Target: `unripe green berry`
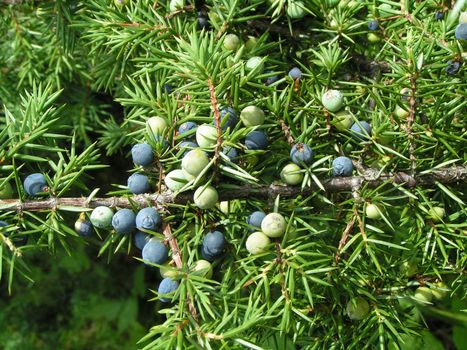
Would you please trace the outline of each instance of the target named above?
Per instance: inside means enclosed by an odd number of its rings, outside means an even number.
[[[164,118],[160,117],[150,117],[146,122],[146,128],[148,133],[152,133],[158,135],[163,135],[168,127],[168,123],[167,122]]]
[[[198,127],[196,131],[196,138],[197,144],[201,147],[206,148],[210,148],[215,146],[217,142],[217,131],[216,127],[207,124],[203,124]]]
[[[440,300],[444,299],[449,293],[449,289],[447,285],[444,282],[440,281],[436,283],[434,287],[430,289],[432,294],[435,299]]]
[[[418,267],[415,261],[406,261],[401,265],[400,270],[406,277],[410,277],[415,275],[418,271]]]
[[[301,1],[294,0],[290,0],[287,7],[287,11],[286,12],[288,17],[292,19],[298,19],[303,18],[306,14],[306,12],[304,8],[305,6],[303,2]]]
[[[248,38],[246,42],[245,43],[245,50],[248,52],[252,51],[256,46],[257,44],[257,38],[253,36],[248,36]]]
[[[170,264],[170,262],[166,262],[159,268],[159,272],[162,278],[172,278],[172,279],[176,278],[179,274],[179,272],[176,267]]]
[[[258,56],[253,56],[255,57],[252,57],[246,62],[245,67],[246,71],[250,71],[257,70],[257,73],[260,74],[262,73],[264,68],[264,64],[262,58]]]
[[[303,179],[303,173],[300,172],[301,169],[297,164],[293,163],[288,163],[282,170],[280,174],[282,181],[289,185],[297,185],[301,183]]]
[[[240,118],[244,125],[247,127],[262,125],[264,123],[265,117],[263,110],[255,106],[247,106],[241,111]]]
[[[262,232],[255,232],[248,236],[248,237],[246,241],[246,248],[249,253],[255,255],[255,254],[259,254],[265,252],[267,247],[270,243],[270,238]]]
[[[169,6],[170,13],[178,10],[182,8],[183,8],[184,4],[184,0],[171,0]]]
[[[240,42],[240,40],[238,36],[234,34],[227,34],[224,39],[223,44],[224,48],[231,51],[237,50],[239,46]]]
[[[104,206],[97,206],[92,212],[90,216],[90,220],[94,227],[101,228],[101,229],[110,228],[112,223],[112,218],[114,214],[112,210],[108,207]]]
[[[284,218],[281,214],[277,213],[271,213],[266,215],[263,220],[261,224],[261,229],[264,234],[270,237],[278,237],[282,236],[285,232],[287,226]]]
[[[331,122],[331,123],[337,130],[342,131],[347,130],[351,127],[353,123],[353,119],[351,114],[347,111],[343,110],[336,113]]]
[[[406,119],[409,115],[409,111],[399,106],[397,106],[395,110],[395,114],[401,119]]]
[[[380,209],[374,204],[368,204],[366,207],[366,216],[371,219],[377,219],[381,218],[381,216]]]
[[[420,287],[418,288],[417,288],[414,294],[414,298],[418,301],[422,303],[429,303],[432,301],[433,295],[431,290],[427,287]]]
[[[443,221],[442,220],[445,215],[445,209],[441,207],[432,207],[429,211],[429,217],[435,222]]]
[[[342,93],[340,91],[336,90],[328,90],[323,94],[322,99],[322,103],[325,108],[331,112],[336,112],[340,110],[344,105],[344,97]]]
[[[466,23],[467,23],[467,11],[465,11],[461,13],[459,17],[459,24]]]
[[[122,7],[128,4],[129,2],[129,0],[114,0],[114,4],[118,7]]]
[[[188,181],[183,170],[179,169],[176,169],[171,171],[165,176],[164,181],[168,189],[175,192],[175,191],[179,191]]]
[[[191,269],[195,275],[198,275],[207,279],[209,279],[212,277],[213,271],[211,263],[206,260],[201,259],[194,262],[194,263]]]
[[[394,15],[392,7],[390,4],[384,3],[380,5],[377,7],[380,17],[389,17]]]
[[[229,201],[221,201],[219,204],[219,208],[222,213],[227,214],[229,213]]]
[[[346,311],[349,318],[353,320],[361,320],[366,317],[366,316],[369,312],[369,305],[367,301],[363,298],[361,297],[356,297],[348,302],[347,304]]]
[[[199,207],[201,209],[209,209],[214,208],[218,201],[218,193],[216,189],[214,187],[210,186],[204,187],[206,186],[201,186],[195,191],[194,196],[194,201],[195,205]]]
[[[0,186],[0,199],[8,199],[12,198],[13,194],[13,189],[10,183],[9,182],[5,182],[1,188]],[[0,184],[3,180],[0,179]]]
[[[181,166],[185,173],[189,174],[195,177],[199,175],[205,167],[209,164],[209,160],[205,152],[199,149],[195,149],[190,151],[183,157],[182,161]],[[191,179],[186,178],[189,180]]]
[[[380,41],[381,41],[381,37],[378,35],[372,32],[371,32],[367,34],[367,38],[370,43],[376,43]]]

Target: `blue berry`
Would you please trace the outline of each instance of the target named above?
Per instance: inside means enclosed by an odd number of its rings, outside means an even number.
[[[168,294],[173,292],[177,289],[179,285],[178,282],[171,279],[167,277],[162,280],[158,288],[158,293],[161,294]],[[160,298],[161,303],[162,302],[170,302],[171,298]]]
[[[297,67],[295,67],[291,69],[288,74],[292,79],[297,80],[301,79],[302,75],[302,74],[301,70]]]
[[[216,261],[217,256],[208,252],[205,246],[202,246],[201,248],[201,252],[203,259],[204,259],[208,261],[213,262],[215,259]]]
[[[268,142],[266,134],[262,131],[259,130],[255,130],[251,132],[246,136],[245,143],[246,147],[251,150],[260,150],[264,149],[268,146]]]
[[[139,229],[143,228],[144,229],[153,231],[160,227],[160,226],[162,222],[161,217],[157,211],[153,208],[151,207],[147,207],[149,208],[144,208],[140,210],[136,216],[136,227]]]
[[[203,29],[209,29],[209,22],[207,17],[203,16],[198,16],[197,23],[198,29],[202,30]]]
[[[437,11],[435,14],[435,19],[439,21],[444,19],[444,13],[440,11]]]
[[[44,175],[40,173],[35,173],[26,177],[23,184],[24,188],[24,189],[29,196],[34,196],[40,192],[42,192],[46,189],[47,185],[47,183]]]
[[[307,164],[311,163],[313,159],[313,152],[311,148],[307,145],[303,143],[298,143],[293,146],[290,152],[290,157],[293,162],[298,165]]]
[[[191,150],[199,147],[197,143],[192,141],[182,141],[178,146],[178,147],[180,150],[184,150],[183,155],[184,155]]]
[[[226,242],[224,236],[221,232],[217,231],[214,231],[209,233],[204,237],[202,245],[205,252],[212,256],[213,257],[217,257],[221,255],[223,250],[224,250]]]
[[[134,243],[137,248],[141,250],[143,249],[146,244],[150,239],[150,235],[140,231],[139,231],[135,234],[134,239]]]
[[[252,232],[260,230],[262,221],[266,215],[263,211],[254,211],[247,219],[247,224],[251,226],[253,226],[257,229],[253,229],[251,228],[248,230]]]
[[[359,140],[363,140],[367,139],[372,136],[371,135],[371,126],[365,121],[359,121],[355,123],[351,127],[350,131],[354,138]]]
[[[238,117],[233,108],[231,107],[222,107],[219,112],[221,125],[224,131],[228,128],[233,129],[236,125],[238,122]],[[215,120],[214,123],[215,125]]]
[[[20,247],[26,245],[28,241],[28,236],[24,235],[20,235],[22,236],[17,236],[13,238],[10,239],[16,247]],[[3,232],[2,231],[1,228],[9,225],[8,223],[4,221],[0,221],[0,233],[1,231],[3,233],[5,237],[9,237],[10,236],[10,232]]]
[[[133,162],[137,165],[145,166],[149,166],[153,162],[154,158],[152,147],[148,144],[147,143],[143,143],[141,144],[137,144],[133,146],[131,150],[132,158]]]
[[[120,234],[127,234],[133,232],[136,228],[135,219],[136,219],[135,215],[133,211],[129,209],[119,209],[114,215],[112,219],[112,225],[116,232]]]
[[[372,20],[370,21],[369,21],[367,25],[368,25],[368,29],[372,31],[374,31],[378,29],[379,27],[379,22],[376,20]]]
[[[150,187],[148,179],[148,177],[139,173],[133,173],[128,179],[127,184],[130,191],[134,194],[138,194],[147,193],[150,191]]]
[[[262,80],[266,86],[268,86],[274,83],[279,80],[279,77],[276,75],[272,75],[274,76],[270,76]],[[266,73],[272,73],[271,71],[267,71]]]
[[[335,158],[332,164],[333,175],[336,176],[349,176],[351,175],[353,170],[353,166],[352,162],[350,158],[343,156],[342,156]]]
[[[80,236],[84,237],[88,237],[91,236],[93,231],[93,227],[91,222],[87,220],[83,220],[79,219],[75,222],[74,228],[75,226],[75,230]]]
[[[168,248],[160,241],[154,238],[152,238],[145,244],[142,250],[142,259],[150,263],[161,265],[168,260]]]
[[[164,86],[164,90],[165,90],[167,94],[171,94],[175,88],[174,87],[174,86],[168,83],[165,83]]]
[[[467,40],[467,23],[462,23],[458,25],[455,30],[455,35],[456,39],[461,40]]]
[[[194,132],[189,135],[184,135],[192,130],[196,130],[198,126],[197,123],[189,121],[188,121],[181,124],[178,129],[178,132],[181,137],[193,138],[195,137],[195,133]]]
[[[462,64],[458,61],[449,60],[445,69],[445,70],[448,75],[453,75],[457,74],[458,71],[461,65]]]
[[[224,146],[222,150],[222,154],[223,153],[232,161],[238,156],[238,152],[237,149],[231,146]]]

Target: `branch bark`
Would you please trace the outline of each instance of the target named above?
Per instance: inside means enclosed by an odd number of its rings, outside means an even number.
[[[171,191],[165,191],[158,194],[146,194],[127,197],[118,197],[96,198],[89,199],[85,197],[77,198],[53,198],[23,201],[14,199],[0,200],[0,211],[16,210],[21,211],[30,211],[55,210],[60,209],[65,210],[70,207],[94,208],[98,206],[119,207],[143,207],[152,206],[162,210],[171,203],[184,204],[191,202],[193,196],[191,192],[182,193],[175,197]],[[365,185],[370,188],[374,188],[384,183],[398,185],[409,188],[417,186],[427,187],[436,184],[437,182],[445,184],[467,183],[467,166],[456,166],[436,169],[428,173],[418,173],[412,176],[405,172],[385,173],[376,178],[372,175],[337,178],[322,180],[322,184],[327,193],[350,191]],[[315,186],[310,187],[303,190],[299,187],[273,184],[269,185],[246,185],[219,190],[220,201],[239,199],[261,198],[263,199],[274,198],[278,195],[285,197],[291,197],[310,194],[321,190]]]

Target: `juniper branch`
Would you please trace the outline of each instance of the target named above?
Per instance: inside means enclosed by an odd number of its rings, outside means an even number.
[[[53,198],[23,201],[14,199],[0,200],[0,211],[16,210],[21,211],[37,211],[65,209],[69,207],[94,208],[98,206],[107,206],[112,208],[137,207],[143,207],[152,206],[158,209],[163,209],[170,204],[186,204],[192,201],[192,192],[187,192],[176,195],[172,192],[167,190],[160,193],[136,195],[129,197],[113,197],[89,199],[85,197],[77,198]],[[426,187],[431,186],[438,182],[444,184],[467,183],[467,166],[456,166],[436,169],[429,172],[420,172],[413,176],[405,172],[385,173],[376,178],[372,175],[368,175],[326,179],[321,182],[327,193],[350,191],[363,186],[374,188],[386,183],[411,188],[417,186]],[[315,185],[303,190],[299,187],[276,184],[270,185],[246,185],[228,189],[220,189],[219,194],[220,200],[226,200],[260,198],[264,199],[278,197],[294,197],[298,195],[307,195],[320,190]],[[366,172],[374,175],[376,171]]]

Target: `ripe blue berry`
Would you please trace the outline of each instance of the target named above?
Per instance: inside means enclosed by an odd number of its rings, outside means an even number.
[[[266,86],[268,86],[274,83],[279,80],[279,77],[277,75],[273,75],[268,77],[262,80]],[[271,71],[267,71],[266,73],[271,73]]]
[[[28,241],[28,236],[24,235],[20,235],[22,236],[16,236],[10,239],[16,247],[20,247],[26,245]],[[8,223],[4,221],[0,221],[0,230],[4,235],[5,237],[9,237],[11,233],[12,232],[2,232],[3,230],[1,229],[2,227],[6,227],[9,225]]]
[[[168,260],[168,248],[160,241],[154,238],[152,238],[145,244],[142,250],[142,259],[150,263],[161,265]]]
[[[376,20],[372,20],[370,21],[369,21],[367,25],[368,25],[368,29],[372,31],[374,31],[378,29],[379,27],[379,22]]]
[[[455,35],[456,39],[461,40],[467,40],[467,23],[459,23],[455,30]]]
[[[33,173],[35,174],[28,175],[25,179],[23,184],[24,188],[24,189],[29,196],[34,196],[40,192],[43,192],[47,187],[47,183],[44,175],[39,173]]]
[[[127,184],[130,191],[134,194],[138,194],[147,193],[150,191],[150,187],[148,179],[148,177],[142,174],[138,173],[133,173],[128,179]]]
[[[171,94],[175,88],[174,87],[173,85],[166,83],[164,85],[164,89],[167,94]]]
[[[74,228],[75,226],[75,230],[80,236],[84,237],[88,237],[92,235],[93,227],[90,221],[86,220],[78,219],[75,223]]]
[[[209,28],[209,21],[207,17],[203,16],[198,16],[197,21],[197,26],[200,30],[204,29],[208,30]]]
[[[192,141],[182,141],[178,146],[178,147],[180,150],[184,150],[183,155],[183,156],[185,155],[191,150],[199,147],[197,143]]]
[[[462,64],[458,61],[449,60],[445,69],[445,70],[448,75],[453,75],[457,74],[458,71],[461,65]]]
[[[144,208],[140,210],[136,216],[136,227],[139,229],[143,228],[144,229],[153,231],[160,227],[160,226],[162,222],[160,214],[153,208],[151,207],[147,207],[149,208]]]
[[[197,126],[198,127],[197,123],[189,121],[188,121],[181,124],[178,129],[178,132],[181,137],[193,138],[195,137],[195,133],[194,132],[189,135],[184,135],[186,134],[192,130],[196,130]]]
[[[179,285],[178,282],[171,279],[167,277],[162,280],[158,288],[158,293],[161,294],[168,294],[173,292],[177,289]],[[171,298],[162,298],[161,296],[160,301],[163,302],[170,302]]]
[[[250,232],[259,231],[257,230],[261,228],[261,224],[263,220],[266,215],[263,211],[254,211],[247,219],[247,224],[254,227],[256,229],[249,228]]]
[[[439,21],[444,19],[444,13],[440,11],[437,11],[435,14],[435,19]]]
[[[265,149],[268,145],[268,142],[266,134],[262,131],[258,130],[255,130],[251,132],[246,136],[245,143],[246,147],[251,150],[261,150]]]
[[[307,164],[311,163],[313,159],[313,152],[311,148],[307,145],[303,143],[296,143],[292,148],[290,152],[290,157],[293,162],[298,165]]]
[[[359,121],[355,123],[351,127],[350,131],[352,135],[355,139],[362,140],[368,139],[371,135],[371,126],[365,121]]]
[[[224,146],[222,150],[223,155],[224,154],[232,161],[238,156],[238,152],[236,148],[229,146]]]
[[[235,127],[238,122],[238,117],[233,108],[229,107],[222,107],[219,112],[220,116],[220,119],[222,130],[226,131],[225,130],[230,127],[232,129]],[[213,122],[215,125],[215,120]]]
[[[343,156],[342,156],[335,158],[332,164],[333,175],[336,176],[349,176],[351,175],[353,170],[353,166],[352,162],[350,158]]]
[[[150,235],[140,231],[139,231],[135,234],[134,239],[134,243],[137,248],[141,250],[143,249],[146,244],[150,239]]]
[[[133,232],[136,228],[135,219],[136,219],[135,215],[133,211],[125,208],[126,209],[121,209],[117,211],[114,215],[112,219],[112,225],[116,232],[120,234],[127,234]]]
[[[204,237],[202,245],[202,252],[206,253],[205,260],[213,260],[221,255],[225,247],[226,242],[224,236],[221,232],[217,231],[212,231],[214,232],[210,232]]]
[[[136,165],[147,166],[151,165],[154,159],[153,151],[151,146],[150,145],[146,143],[141,143],[143,144],[137,144],[132,147],[131,152],[133,161]]]
[[[297,67],[295,67],[291,69],[288,74],[292,79],[297,80],[301,79],[302,75],[302,74],[301,70]]]

